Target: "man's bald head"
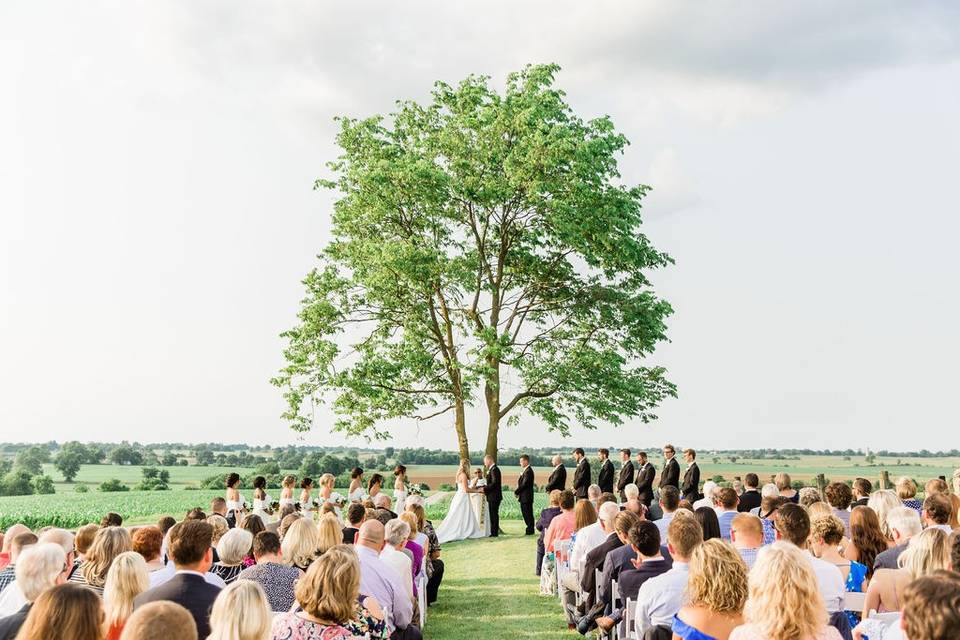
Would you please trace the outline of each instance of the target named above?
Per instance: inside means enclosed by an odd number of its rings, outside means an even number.
[[[20,534],[25,533],[29,533],[30,529],[25,525],[18,523],[10,526],[4,533],[3,540],[2,552],[9,553],[13,542],[13,539]]]
[[[361,525],[358,536],[357,544],[371,548],[378,552],[383,548],[385,537],[385,529],[383,524],[379,520],[368,520]]]

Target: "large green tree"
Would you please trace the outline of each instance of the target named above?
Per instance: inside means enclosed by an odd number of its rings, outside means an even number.
[[[401,418],[423,420],[452,414],[461,458],[469,458],[465,408],[482,399],[487,415],[486,452],[496,457],[499,428],[526,411],[566,436],[574,425],[589,428],[630,418],[649,421],[662,398],[676,394],[663,369],[647,362],[658,342],[665,339],[665,320],[672,308],[654,293],[647,274],[672,262],[641,233],[641,202],[649,187],[622,185],[616,160],[628,143],[607,116],[586,121],[575,115],[553,82],[559,67],[543,64],[509,75],[504,92],[491,88],[487,77],[470,76],[455,87],[437,82],[430,103],[400,102],[391,117],[341,118],[337,141],[343,153],[328,165],[334,176],[316,183],[339,193],[332,215],[332,238],[304,282],[306,290],[297,326],[285,333],[287,365],[272,382],[283,389],[290,408],[284,415],[297,430],[312,428],[316,404],[330,400],[337,416],[334,430],[385,437],[383,423]]]

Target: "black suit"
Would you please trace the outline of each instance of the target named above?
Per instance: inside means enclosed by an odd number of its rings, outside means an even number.
[[[635,602],[640,588],[645,581],[664,573],[672,567],[672,561],[665,559],[660,560],[651,560],[642,562],[640,568],[623,569],[620,573],[618,579],[618,588],[620,592],[621,604],[613,612],[613,618],[618,621],[623,619],[625,600],[629,599]]]
[[[653,485],[656,475],[656,471],[653,465],[647,462],[638,470],[636,484],[639,490],[639,498],[644,505],[649,507],[653,499]]]
[[[679,489],[680,471],[679,465],[675,457],[673,457],[665,463],[662,471],[659,486],[661,489],[667,486],[672,486]]]
[[[490,508],[491,537],[497,537],[500,531],[499,526],[499,510],[502,499],[502,483],[501,472],[498,466],[495,464],[491,466],[486,475],[486,485],[483,490]]]
[[[617,484],[617,490],[620,496],[622,502],[626,500],[624,490],[627,485],[634,482],[634,467],[632,461],[626,460],[621,467]]]
[[[609,553],[624,546],[616,533],[611,533],[604,542],[588,552],[585,558],[584,571],[580,577],[584,600],[588,609],[592,605],[596,586],[596,570],[602,568],[605,560]]]
[[[534,473],[532,467],[528,465],[521,473],[518,479],[517,487],[514,492],[520,504],[522,515],[526,526],[525,535],[533,535],[534,531],[534,515],[533,511],[534,489]]]
[[[148,603],[159,601],[172,601],[186,608],[193,617],[197,628],[198,638],[202,639],[207,637],[210,633],[209,618],[211,608],[221,589],[217,586],[207,583],[202,576],[191,573],[177,573],[172,579],[137,596],[134,601],[134,610]]]
[[[591,474],[589,462],[584,457],[576,468],[574,473],[573,488],[577,499],[587,499],[588,495],[588,490],[591,483]]]
[[[695,460],[685,472],[680,489],[682,496],[692,503],[700,499],[699,489],[700,471]]]
[[[608,458],[601,463],[597,479],[597,483],[600,488],[602,493],[613,493],[614,481],[614,469],[613,464]]]
[[[609,553],[604,562],[601,577],[602,582],[599,586],[598,593],[602,601],[612,607],[611,581],[619,579],[621,572],[636,569],[631,561],[636,559],[637,554],[630,545],[626,545]],[[660,549],[663,556],[672,566],[672,559],[666,546],[662,545]]]
[[[16,612],[6,617],[0,618],[0,640],[14,640],[25,621],[33,603],[28,603]]]
[[[549,477],[544,490],[548,493],[554,490],[558,490],[563,491],[565,488],[567,472],[565,467],[562,464],[556,467]]]
[[[760,507],[761,503],[761,493],[755,489],[747,489],[740,495],[738,509],[739,512],[749,512],[755,508]]]

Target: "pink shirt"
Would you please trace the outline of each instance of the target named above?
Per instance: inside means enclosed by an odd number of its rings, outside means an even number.
[[[744,624],[734,629],[729,636],[729,640],[766,640],[768,639],[755,624]],[[821,629],[819,633],[803,640],[842,640],[842,637],[836,628],[828,625]]]
[[[548,551],[557,551],[554,547],[554,542],[562,540],[569,539],[575,530],[575,514],[573,510],[568,511],[563,511],[553,519],[545,535],[544,542],[544,548]]]

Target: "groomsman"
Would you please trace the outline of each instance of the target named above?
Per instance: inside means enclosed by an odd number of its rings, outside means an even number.
[[[491,537],[498,537],[500,532],[499,525],[499,510],[502,499],[502,481],[501,472],[491,455],[487,455],[484,459],[484,463],[487,468],[486,478],[485,476],[486,485],[483,489],[485,495],[489,506],[490,515]]]
[[[517,487],[514,492],[520,504],[521,512],[526,526],[525,535],[534,535],[534,513],[533,509],[534,493],[534,473],[532,468],[529,464],[529,456],[523,453],[520,457],[521,472],[517,483]]]
[[[619,475],[617,484],[617,488],[622,502],[626,501],[624,490],[627,485],[634,482],[634,468],[633,463],[630,458],[631,456],[631,450],[626,448],[620,450],[622,464]]]
[[[582,448],[576,448],[572,454],[576,462],[576,468],[574,473],[573,488],[575,495],[577,499],[588,499],[588,490],[591,483],[591,472],[589,463]]]
[[[637,462],[638,466],[636,484],[639,490],[639,499],[645,506],[649,507],[653,499],[653,483],[656,476],[656,471],[654,466],[648,462],[646,452],[641,451],[638,454]]]
[[[601,447],[598,451],[598,455],[600,462],[600,469],[598,474],[597,483],[602,493],[613,493],[613,487],[614,469],[613,464],[609,459],[609,450]]]
[[[695,460],[696,454],[694,450],[688,448],[683,451],[685,461],[687,466],[680,489],[682,497],[688,500],[692,503],[700,499],[699,487],[700,475],[700,470]]]
[[[554,466],[554,470],[549,477],[544,491],[549,494],[553,490],[563,491],[565,488],[567,474],[565,466],[563,465],[561,456],[555,455],[552,460]]]
[[[672,486],[679,489],[680,472],[679,465],[675,457],[675,449],[672,444],[668,444],[663,447],[663,453],[665,461],[660,480],[659,486],[660,490],[667,486]]]

